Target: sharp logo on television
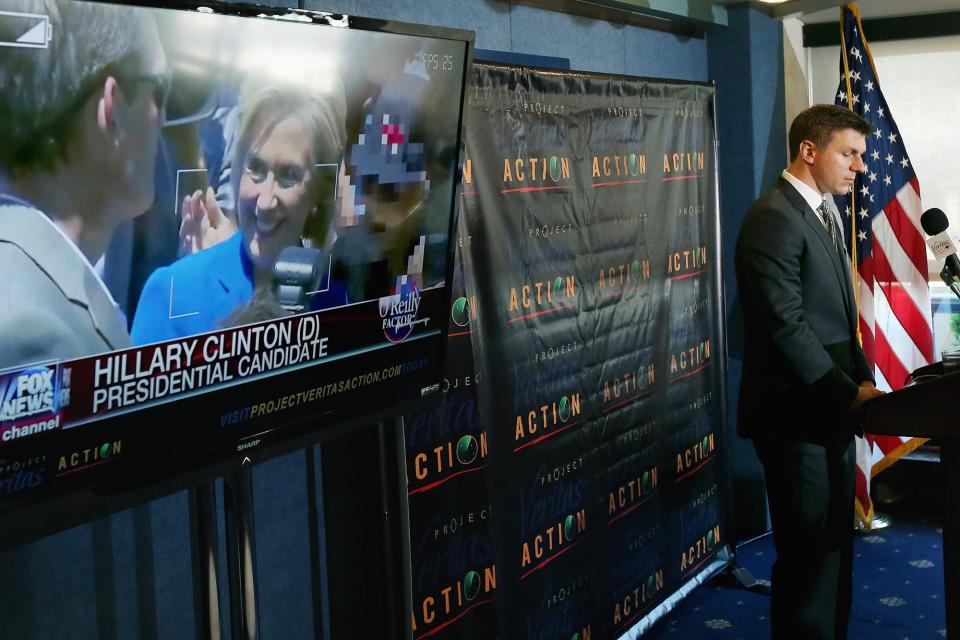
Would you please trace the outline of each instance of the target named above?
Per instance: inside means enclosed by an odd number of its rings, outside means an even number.
[[[122,439],[113,441],[107,441],[91,447],[73,451],[59,457],[57,468],[57,477],[81,471],[118,459],[122,452]]]
[[[569,157],[552,155],[548,157],[504,158],[502,183],[508,187],[539,186],[547,186],[554,185],[570,180],[570,168]]]
[[[59,411],[61,398],[57,365],[31,367],[0,375],[0,441],[7,442],[61,428],[61,417]]]
[[[706,532],[695,541],[689,545],[687,549],[681,553],[680,571],[684,572],[697,567],[702,559],[709,554],[713,552],[716,547],[721,541],[721,532],[719,524]]]
[[[617,600],[614,605],[613,624],[618,625],[624,622],[630,621],[647,608],[644,606],[651,602],[664,587],[664,575],[662,569],[658,569],[650,574],[621,599]]]
[[[468,570],[464,576],[426,596],[417,605],[415,602],[412,614],[412,630],[416,631],[451,622],[456,619],[468,608],[477,606],[493,600],[492,594],[496,589],[496,565]]]
[[[4,458],[0,458],[0,495],[11,495],[41,486],[45,478],[47,455],[40,455],[20,460],[16,460]]]

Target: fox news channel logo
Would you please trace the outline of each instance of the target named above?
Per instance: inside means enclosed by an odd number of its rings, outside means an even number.
[[[60,428],[60,409],[63,399],[62,394],[69,392],[61,389],[58,364],[39,365],[0,374],[0,442],[8,442]]]

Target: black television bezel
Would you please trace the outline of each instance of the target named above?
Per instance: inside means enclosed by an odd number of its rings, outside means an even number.
[[[217,446],[186,454],[178,459],[148,460],[139,452],[86,475],[88,482],[51,495],[45,492],[0,502],[0,552],[94,520],[213,479],[251,464],[336,438],[357,429],[393,420],[405,414],[426,409],[440,402],[440,392],[390,403],[412,384],[393,386],[389,396],[361,405],[355,400],[345,407],[277,418],[276,423],[260,432],[238,436],[225,435]],[[457,127],[457,148],[461,150],[470,71],[475,48],[473,31],[311,10],[260,5],[176,0],[83,0],[96,3],[260,19],[292,17],[295,24],[314,24],[353,29],[461,42],[465,45],[462,72],[462,90]],[[107,440],[126,427],[135,442],[151,438],[129,428],[135,423],[152,422],[149,429],[137,428],[164,437],[156,422],[183,401],[174,400],[99,420],[80,428],[59,430],[1,448],[0,453],[18,459],[48,451],[69,449],[72,443]],[[442,308],[449,309],[451,305],[461,167],[457,160],[453,175]],[[281,370],[261,380],[250,380],[226,389],[214,387],[197,397],[209,399],[240,389],[282,387],[285,380],[298,372]],[[437,358],[436,379],[442,383],[447,346],[448,323],[441,320]],[[307,369],[324,365],[318,362]],[[332,420],[332,424],[317,425]]]

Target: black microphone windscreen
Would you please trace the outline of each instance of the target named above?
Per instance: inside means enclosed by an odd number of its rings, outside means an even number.
[[[921,225],[924,231],[929,237],[940,233],[946,230],[949,225],[948,219],[943,211],[937,208],[930,208],[921,215]]]

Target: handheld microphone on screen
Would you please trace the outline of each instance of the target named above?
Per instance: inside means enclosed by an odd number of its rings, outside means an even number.
[[[921,215],[921,225],[924,231],[928,236],[927,243],[936,259],[945,259],[945,263],[940,275],[944,283],[960,298],[960,260],[957,255],[960,246],[952,233],[948,230],[949,222],[943,211],[937,208],[930,208]]]
[[[274,265],[272,275],[274,296],[281,307],[294,313],[300,313],[309,309],[309,293],[318,290],[326,267],[324,253],[318,249],[300,246],[288,246],[281,251]]]

